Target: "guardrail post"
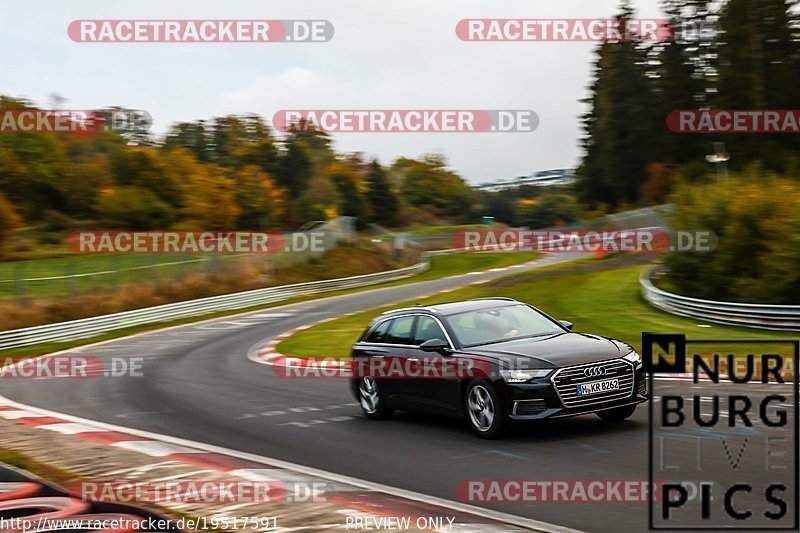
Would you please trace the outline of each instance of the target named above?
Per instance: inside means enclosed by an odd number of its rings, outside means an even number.
[[[75,276],[76,269],[75,268],[75,259],[70,259],[66,260],[65,267],[65,273],[67,284],[67,291],[70,296],[74,297],[77,292],[77,279]]]
[[[24,301],[26,295],[25,286],[26,277],[25,274],[27,270],[27,264],[22,261],[17,261],[14,266],[15,292],[16,299],[20,302]]]

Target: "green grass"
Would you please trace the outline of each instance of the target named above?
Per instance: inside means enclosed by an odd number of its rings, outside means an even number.
[[[448,225],[434,226],[428,225],[411,227],[398,230],[397,233],[403,233],[408,235],[412,241],[424,249],[429,250],[452,248],[454,243],[454,237],[460,232],[468,230],[478,230],[497,229],[498,225],[489,226],[481,224],[467,224],[463,225]],[[387,242],[393,238],[393,234],[381,234],[372,236],[371,238]]]
[[[624,340],[640,350],[641,332],[685,333],[689,339],[713,338],[760,340],[795,339],[789,334],[753,329],[724,326],[676,316],[657,310],[645,302],[640,296],[638,278],[644,266],[619,264],[614,260],[607,260],[597,265],[601,270],[592,269],[593,265],[590,260],[572,263],[567,267],[561,266],[532,274],[526,273],[432,297],[372,310],[315,326],[290,337],[278,345],[277,350],[286,355],[298,357],[347,357],[352,346],[372,318],[387,310],[417,303],[424,305],[488,296],[507,296],[532,304],[555,318],[573,322],[576,330]]]
[[[477,224],[469,224],[465,225],[454,225],[432,226],[424,226],[414,227],[401,231],[414,235],[422,235],[444,233],[453,233],[464,230],[487,229],[487,225]]]
[[[431,257],[431,269],[417,276],[412,280],[416,282],[442,278],[455,275],[504,267],[532,261],[542,255],[537,253],[467,253]]]
[[[167,327],[183,325],[210,319],[239,314],[311,300],[360,292],[373,289],[442,278],[474,271],[501,267],[531,261],[540,254],[529,253],[507,254],[499,253],[497,254],[456,254],[431,258],[431,267],[426,271],[416,276],[379,285],[347,290],[323,293],[264,305],[224,312],[220,312],[170,321],[134,326],[86,339],[66,342],[41,344],[23,347],[0,350],[0,359],[7,357],[32,357],[69,349],[76,347]]]
[[[0,262],[0,299],[16,297],[21,290],[25,296],[57,296],[98,287],[109,287],[159,279],[169,279],[208,267],[208,264],[201,255],[165,255],[161,254],[135,255],[110,255],[74,254],[70,256],[22,261]],[[62,279],[16,282],[23,279],[54,278],[99,272],[98,275]],[[212,259],[220,263],[236,260],[235,256],[217,256]]]

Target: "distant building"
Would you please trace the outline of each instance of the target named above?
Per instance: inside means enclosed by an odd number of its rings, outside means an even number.
[[[507,190],[517,189],[523,186],[543,186],[569,185],[575,182],[574,169],[555,169],[536,172],[528,176],[522,176],[511,179],[499,180],[492,182],[481,184],[475,187],[479,190],[486,192],[495,192]]]

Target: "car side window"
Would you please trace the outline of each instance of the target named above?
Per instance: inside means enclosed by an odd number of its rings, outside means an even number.
[[[390,324],[394,321],[390,320],[385,320],[378,325],[368,336],[365,340],[365,342],[376,343],[388,342],[384,340]]]
[[[438,339],[446,341],[447,339],[446,335],[437,321],[431,317],[425,316],[420,316],[418,320],[414,345],[420,345],[429,340]]]
[[[384,343],[395,344],[412,344],[412,334],[415,318],[413,315],[408,317],[403,317],[393,320],[385,337]]]

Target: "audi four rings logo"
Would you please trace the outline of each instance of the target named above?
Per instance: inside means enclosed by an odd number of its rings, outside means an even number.
[[[601,366],[595,366],[593,367],[589,367],[584,369],[585,376],[591,378],[604,376],[606,373],[606,368]]]

